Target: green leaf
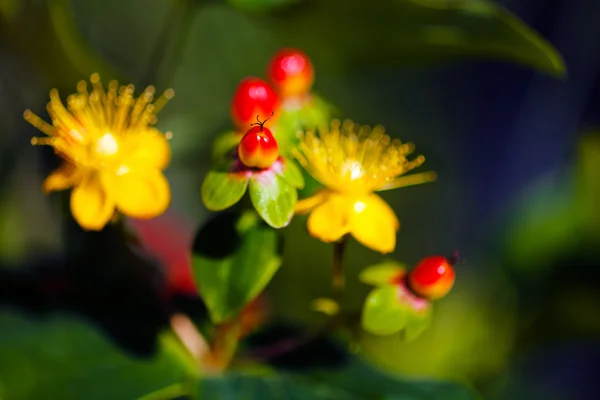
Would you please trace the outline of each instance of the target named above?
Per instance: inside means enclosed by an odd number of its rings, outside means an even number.
[[[359,276],[359,280],[367,285],[378,286],[389,284],[392,279],[406,272],[406,268],[404,264],[392,260],[388,260],[383,262],[367,267],[360,272]]]
[[[311,385],[310,381],[299,379],[284,375],[270,374],[264,376],[235,373],[217,377],[201,380],[199,386],[199,397],[203,399],[253,399],[268,400],[272,399],[319,400],[353,399],[350,394],[333,387]]]
[[[227,213],[217,216],[203,227],[195,237],[192,262],[194,276],[201,295],[206,304],[213,322],[220,323],[236,315],[265,288],[281,265],[280,246],[278,232],[265,225],[252,211],[243,214]]]
[[[372,366],[358,357],[353,357],[347,365],[338,369],[331,369],[322,371],[310,372],[304,375],[312,379],[321,386],[337,388],[351,394],[347,399],[425,400],[474,400],[480,398],[473,391],[457,383],[441,381],[420,379],[409,379],[391,375]]]
[[[226,0],[226,2],[239,9],[245,11],[264,11],[288,6],[302,1],[304,0]]]
[[[304,187],[304,177],[302,174],[302,172],[295,163],[295,162],[290,159],[282,159],[282,168],[279,174],[286,182],[296,188],[300,189]]]
[[[74,317],[63,315],[54,315],[50,317],[30,317],[3,309],[0,313],[0,399],[66,399],[83,398],[92,400],[119,399],[134,399],[161,388],[188,381],[197,375],[192,358],[171,333],[165,333],[160,337],[156,354],[149,358],[137,358],[118,348],[88,323]]]
[[[274,171],[269,169],[253,175],[250,180],[249,188],[250,198],[258,214],[271,226],[275,228],[282,228],[288,225],[294,214],[294,208],[297,201],[297,189],[277,175]]]
[[[237,172],[232,172],[230,168],[222,166],[210,170],[205,177],[201,189],[201,197],[207,209],[211,211],[219,211],[227,209],[237,203],[243,196],[247,189],[250,177],[250,173],[245,171]]]
[[[453,382],[419,379],[409,379],[388,374],[370,365],[358,357],[350,356],[345,364],[336,368],[320,368],[304,370],[300,373],[276,373],[276,371],[254,372],[236,372],[214,377],[207,377],[200,380],[198,386],[200,398],[214,399],[223,398],[261,399],[268,400],[273,399],[326,400],[353,400],[374,399],[397,400],[477,400],[477,394],[468,388]]]
[[[364,0],[331,0],[314,2],[311,7],[293,10],[286,14],[282,13],[266,22],[287,45],[303,49],[312,57],[320,72],[336,72],[349,66],[357,69],[428,64],[467,58],[491,58],[511,61],[534,68],[556,76],[564,76],[565,66],[561,56],[554,47],[510,12],[494,2],[483,0],[456,1],[406,0],[382,0],[375,2]]]
[[[364,305],[361,323],[364,330],[375,335],[389,335],[400,332],[406,326],[408,319],[408,314],[412,311],[398,300],[397,287],[393,285],[386,285],[373,289],[368,295]]]

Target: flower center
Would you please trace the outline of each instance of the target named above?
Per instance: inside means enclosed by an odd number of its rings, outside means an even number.
[[[91,156],[99,158],[104,158],[109,157],[115,155],[118,151],[119,145],[115,136],[111,133],[108,132],[91,144],[90,150]]]

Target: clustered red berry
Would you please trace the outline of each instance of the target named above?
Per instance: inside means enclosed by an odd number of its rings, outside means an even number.
[[[310,59],[306,54],[298,50],[286,48],[281,50],[275,54],[270,63],[268,69],[268,73],[269,79],[273,84],[283,99],[305,95],[309,93],[314,82],[314,69]]]
[[[253,77],[247,77],[240,82],[234,94],[231,107],[231,117],[239,132],[245,132],[238,146],[238,158],[246,167],[263,169],[271,166],[279,158],[279,151],[277,142],[270,130],[264,126],[265,120],[261,123],[259,118],[268,116],[271,124],[275,124],[281,107],[281,100],[305,95],[309,93],[314,81],[314,70],[311,62],[307,55],[298,50],[286,48],[279,51],[272,58],[268,68],[268,76],[274,87],[261,78]],[[247,130],[248,125],[252,126]]]
[[[408,274],[408,282],[410,289],[419,296],[433,300],[439,299],[447,295],[453,286],[455,279],[455,271],[450,261],[446,258],[442,256],[429,256],[420,261],[414,269]]]
[[[238,157],[243,164],[248,167],[262,169],[270,167],[276,161],[279,156],[279,152],[278,145],[270,130],[263,125],[267,120],[258,123],[247,131],[242,138],[238,147]]]
[[[255,121],[257,115],[264,117],[274,114],[271,122],[273,123],[277,116],[280,108],[280,101],[279,97],[273,88],[266,82],[259,78],[253,77],[249,77],[242,80],[236,90],[232,102],[231,115],[234,122],[238,129],[243,129]]]

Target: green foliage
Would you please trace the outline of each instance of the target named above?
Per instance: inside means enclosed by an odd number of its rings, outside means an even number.
[[[243,11],[267,11],[292,5],[300,2],[305,0],[224,0],[229,4]]]
[[[405,265],[393,260],[387,260],[380,263],[367,267],[359,273],[359,280],[367,285],[376,286],[381,286],[389,284],[392,279],[406,272]]]
[[[220,323],[236,315],[267,286],[281,264],[281,258],[279,254],[279,237],[277,232],[264,224],[253,212],[249,211],[243,214],[227,213],[219,215],[209,222],[198,232],[194,243],[192,263],[194,276],[201,295],[207,306],[213,323]]]
[[[47,317],[27,317],[4,309],[0,315],[0,399],[70,399],[79,398],[104,400],[109,399],[134,399],[163,387],[188,381],[196,376],[195,368],[189,355],[172,334],[164,333],[158,339],[156,354],[148,358],[138,358],[124,352],[111,343],[89,324],[75,318],[62,315]]]
[[[347,365],[336,369],[311,371],[301,374],[270,374],[254,375],[235,373],[221,377],[202,379],[200,385],[200,396],[207,398],[228,398],[275,399],[286,398],[304,400],[324,400],[345,399],[349,400],[370,399],[411,400],[474,400],[479,397],[471,391],[459,385],[449,382],[409,380],[390,376],[370,366],[358,358],[351,358]]]
[[[201,190],[201,197],[206,208],[212,211],[219,211],[227,209],[237,203],[243,197],[248,187],[249,179],[249,173],[245,172],[238,173],[232,172],[228,166],[223,165],[209,170],[204,179]]]
[[[598,212],[598,202],[600,198],[600,188],[597,177],[597,172],[600,168],[600,135],[595,131],[585,133],[580,140],[576,164],[563,175],[545,177],[532,186],[516,210],[511,210],[515,215],[506,230],[507,244],[511,261],[519,267],[523,273],[536,274],[550,264],[558,256],[575,248],[586,241],[596,241],[600,236],[600,212]]]
[[[271,226],[275,228],[281,228],[287,226],[291,220],[294,214],[294,208],[297,201],[297,192],[296,188],[285,180],[283,176],[272,170],[266,170],[259,173],[253,174],[250,180],[249,189],[250,198],[253,205],[260,216]],[[299,182],[299,177],[292,172],[289,176]]]
[[[314,2],[304,9],[289,10],[289,14],[270,21],[271,31],[290,45],[306,50],[321,71],[337,66],[350,66],[361,69],[368,68],[437,63],[473,56],[508,60],[534,68],[556,76],[564,75],[565,67],[561,56],[550,44],[515,16],[496,3],[484,0],[462,1],[384,0],[373,2],[362,0],[333,0]]]

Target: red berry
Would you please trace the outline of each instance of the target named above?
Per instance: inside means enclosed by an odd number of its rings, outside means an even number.
[[[308,56],[302,51],[288,48],[281,50],[275,54],[270,63],[268,70],[268,75],[270,80],[276,87],[280,94],[284,98],[298,96],[308,93],[311,89],[314,82],[314,68]]]
[[[251,128],[242,138],[238,148],[238,156],[241,162],[246,166],[252,168],[258,168],[262,169],[270,167],[276,161],[279,156],[278,145],[270,130],[260,125]]]
[[[430,256],[420,261],[414,269],[409,273],[409,283],[410,287],[416,294],[433,300],[441,298],[448,294],[454,284],[455,278],[455,271],[451,264],[445,257],[439,256]]]
[[[244,128],[256,121],[257,115],[261,117],[265,117],[278,112],[280,105],[279,97],[273,88],[266,82],[259,78],[249,77],[242,80],[237,88],[233,98],[231,110],[231,115],[234,122],[238,128]]]

